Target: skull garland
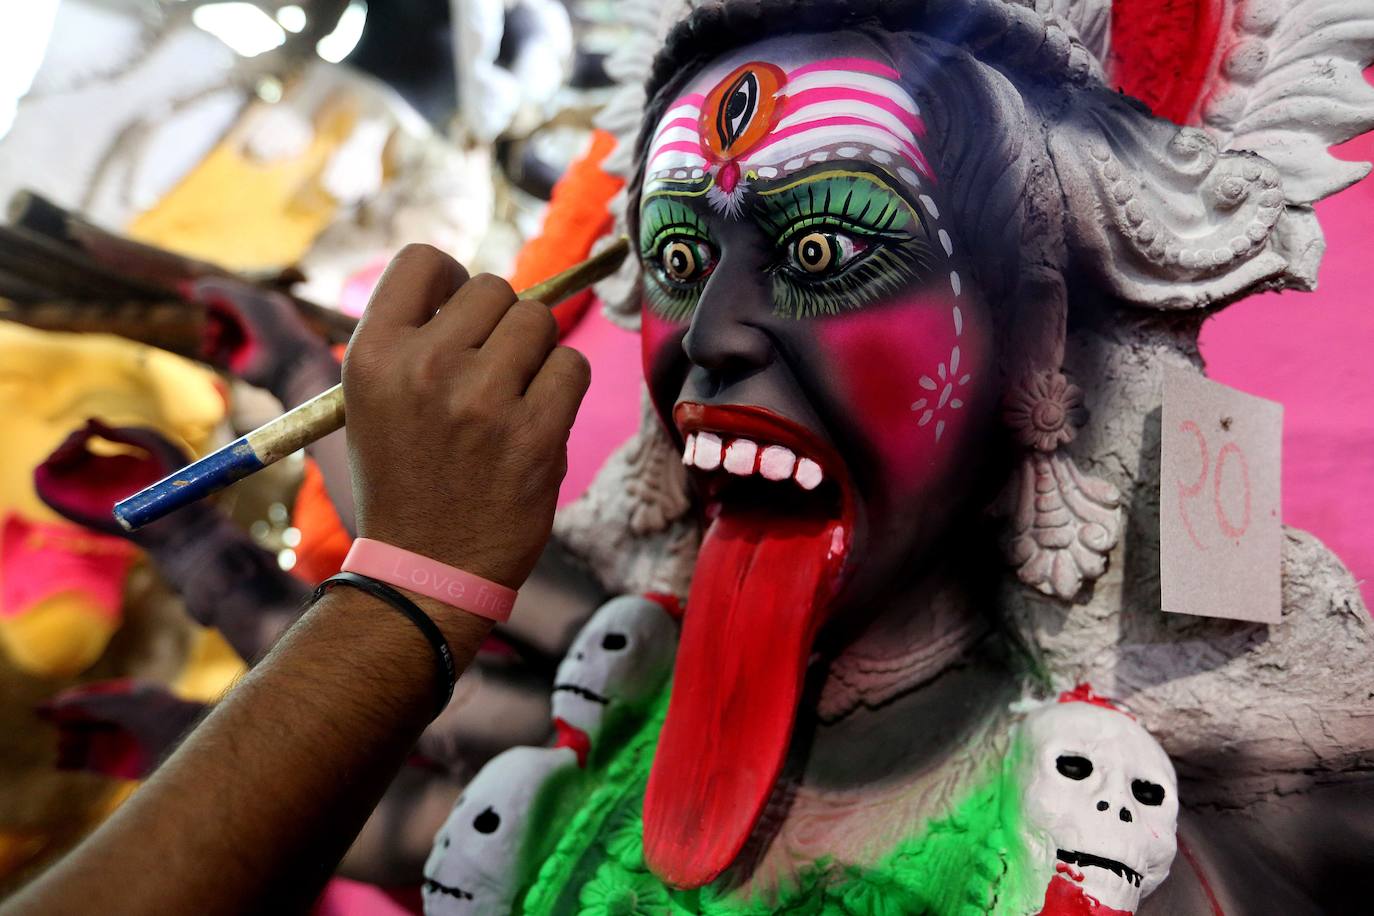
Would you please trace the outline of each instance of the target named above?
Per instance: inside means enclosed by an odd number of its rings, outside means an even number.
[[[576,754],[569,748],[514,747],[491,759],[466,788],[438,833],[424,868],[423,900],[426,916],[479,916],[511,913],[522,879],[520,869],[522,846],[530,831],[530,815],[543,789],[561,772],[576,766]]]
[[[1167,876],[1177,848],[1176,827],[1179,806],[1174,768],[1164,750],[1130,713],[1081,685],[1055,703],[1032,712],[1020,725],[1022,801],[1027,845],[1051,875],[1041,916],[1057,916],[1062,913],[1130,914]]]
[[[560,736],[560,743],[577,749],[583,763],[586,750],[595,742],[609,710],[645,702],[655,695],[672,669],[677,642],[677,624],[661,599],[628,594],[611,600],[598,609],[582,628],[557,671],[552,696],[552,711]]]

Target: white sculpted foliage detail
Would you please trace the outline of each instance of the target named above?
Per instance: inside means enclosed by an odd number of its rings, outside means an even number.
[[[1120,494],[1109,482],[1082,473],[1063,450],[1047,454],[1037,451],[1027,451],[1003,495],[999,513],[1009,518],[1004,547],[1008,559],[1023,583],[1043,593],[1070,601],[1085,583],[1094,580],[1104,573],[1108,555],[1117,542],[1121,523]]]
[[[1081,893],[1108,907],[1134,913],[1142,898],[1151,893],[1167,876],[1177,848],[1176,833],[1178,811],[1177,782],[1172,763],[1158,743],[1131,715],[1079,688],[1088,699],[1063,700],[1030,713],[1020,726],[1022,801],[1027,845],[1049,882],[1069,882],[1053,891],[1070,894]]]

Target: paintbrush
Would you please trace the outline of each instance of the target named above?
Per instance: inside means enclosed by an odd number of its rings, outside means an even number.
[[[113,516],[127,530],[136,530],[260,470],[345,426],[345,409],[342,385],[335,386],[239,439],[114,505]],[[628,240],[622,237],[602,252],[518,294],[522,298],[553,305],[613,273],[624,260],[629,250]]]

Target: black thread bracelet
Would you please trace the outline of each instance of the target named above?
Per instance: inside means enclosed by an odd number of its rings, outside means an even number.
[[[439,628],[421,608],[400,592],[379,580],[353,572],[344,571],[322,581],[315,590],[312,597],[312,603],[318,600],[335,585],[343,585],[360,590],[389,604],[408,618],[420,631],[435,651],[437,669],[440,679],[446,686],[436,711],[436,716],[444,710],[453,695],[457,678],[457,674],[450,647]]]

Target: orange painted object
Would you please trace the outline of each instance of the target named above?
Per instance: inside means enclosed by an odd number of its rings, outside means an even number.
[[[293,511],[293,524],[300,532],[301,537],[297,550],[297,561],[292,570],[296,575],[309,582],[318,582],[338,572],[352,542],[327,494],[322,473],[314,461],[307,459],[303,481],[297,495]]]
[[[588,257],[595,242],[612,230],[613,222],[608,206],[625,182],[602,171],[601,164],[614,149],[616,142],[613,136],[603,131],[594,131],[590,148],[582,158],[574,162],[555,185],[541,233],[526,243],[517,257],[511,284],[515,289],[527,288],[574,265]],[[584,315],[593,300],[593,293],[589,288],[554,307],[553,311],[559,325],[560,335],[566,335]]]

